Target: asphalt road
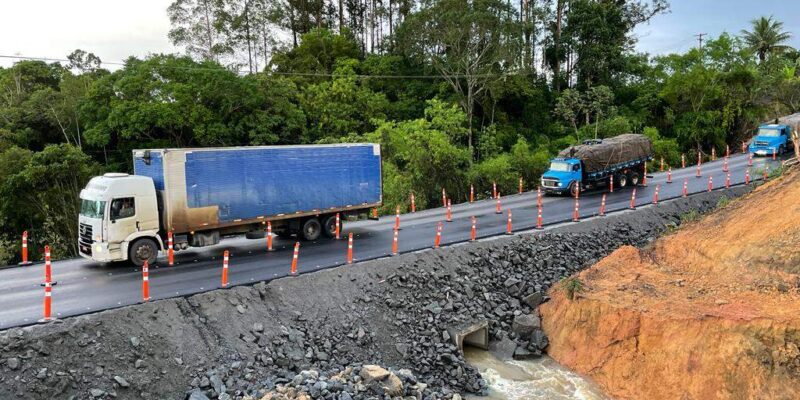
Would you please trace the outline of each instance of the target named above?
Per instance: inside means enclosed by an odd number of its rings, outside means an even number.
[[[164,257],[160,258],[159,264],[150,268],[150,292],[152,300],[192,294],[221,288],[222,252],[230,250],[229,286],[248,284],[289,275],[294,242],[275,238],[275,251],[267,253],[264,239],[253,240],[237,237],[224,239],[216,246],[175,252],[176,266],[168,267]],[[63,318],[142,302],[142,274],[140,269],[118,264],[104,265],[81,259],[71,259],[52,263],[53,280],[57,282],[52,291],[53,318]],[[301,243],[298,268],[300,274],[345,264],[348,231],[354,233],[354,257],[356,262],[390,256],[393,235],[394,215],[375,221],[358,221],[344,224],[343,240],[325,240]],[[496,201],[488,200],[453,205],[453,222],[443,222],[442,245],[468,241],[470,233],[470,216],[476,216],[478,238],[484,238],[505,234],[508,208],[512,210],[514,232],[527,231],[535,227],[537,193],[533,191],[501,198],[503,214],[495,214]],[[31,266],[0,269],[0,329],[34,324],[42,317],[44,293],[44,267],[41,262]],[[702,178],[695,177],[695,166],[673,171],[671,184],[666,184],[666,173],[652,173],[647,187],[637,187],[636,204],[640,206],[651,204],[656,186],[660,187],[660,201],[680,197],[684,180],[688,180],[688,194],[706,191],[710,175],[716,189],[724,187],[726,173],[722,172],[723,160],[702,164]],[[445,208],[436,208],[401,216],[401,229],[399,233],[399,251],[403,253],[432,248],[437,223],[445,220]],[[543,203],[543,221],[546,226],[571,221],[575,202],[573,198],[545,196]],[[728,159],[732,185],[744,184],[745,171],[749,168],[753,180],[761,179],[760,173],[765,163],[778,166],[769,159],[755,158],[753,168],[748,166],[747,155],[737,154]],[[606,213],[628,209],[632,188],[626,188],[607,195]],[[580,198],[580,218],[597,216],[602,194],[586,192]]]

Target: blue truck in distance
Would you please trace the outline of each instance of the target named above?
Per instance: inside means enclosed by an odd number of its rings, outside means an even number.
[[[645,172],[645,163],[653,158],[653,148],[652,143],[648,137],[638,134],[624,134],[612,138],[587,140],[580,145],[572,146],[560,152],[556,158],[552,159],[548,170],[542,175],[540,185],[545,193],[563,194],[568,193],[574,196],[580,191],[592,189],[609,185],[612,177],[616,188],[621,188],[638,185],[641,178]]]
[[[382,203],[381,154],[379,144],[333,144],[326,145],[269,146],[179,149],[145,149],[133,151],[134,175],[111,173],[92,178],[80,195],[81,200],[78,246],[81,256],[102,262],[129,261],[136,265],[155,262],[159,251],[165,250],[169,231],[173,234],[174,248],[180,250],[217,244],[224,235],[244,234],[251,239],[264,238],[268,221],[274,233],[280,236],[296,235],[298,239],[312,241],[322,236],[334,237],[336,214],[343,220],[367,215],[370,209]]]
[[[748,151],[756,155],[765,156],[780,155],[790,151],[793,132],[792,128],[789,124],[781,123],[781,121],[776,121],[776,123],[760,125],[755,136],[752,138],[748,147]]]

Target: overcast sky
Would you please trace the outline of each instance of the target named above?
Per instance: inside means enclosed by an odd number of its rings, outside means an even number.
[[[131,55],[142,57],[150,53],[177,52],[183,51],[171,45],[166,36],[170,26],[165,10],[172,0],[0,0],[0,55],[19,55],[35,57],[63,58],[77,48],[95,53],[104,61],[121,61]],[[707,33],[714,37],[723,31],[735,33],[748,26],[750,20],[762,15],[772,15],[785,22],[785,28],[795,33],[790,45],[800,48],[800,0],[671,0],[672,12],[655,18],[650,24],[638,28],[636,34],[639,39],[639,50],[657,54],[685,50],[696,44],[695,33]],[[13,61],[0,58],[0,66],[9,66]]]

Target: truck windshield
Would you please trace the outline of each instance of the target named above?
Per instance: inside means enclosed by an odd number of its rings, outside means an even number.
[[[81,206],[80,215],[90,218],[102,218],[104,214],[105,205],[106,201],[102,201],[82,199],[81,202]]]
[[[776,137],[780,136],[780,130],[776,129],[774,129],[760,128],[758,132],[758,136],[769,137]]]
[[[569,163],[561,161],[552,161],[550,165],[550,170],[553,171],[568,172],[572,169]]]

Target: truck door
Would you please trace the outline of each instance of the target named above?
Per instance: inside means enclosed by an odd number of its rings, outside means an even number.
[[[113,245],[117,245],[126,239],[132,233],[138,231],[137,222],[136,202],[134,197],[125,197],[123,198],[115,198],[111,203],[109,215],[108,242]]]

